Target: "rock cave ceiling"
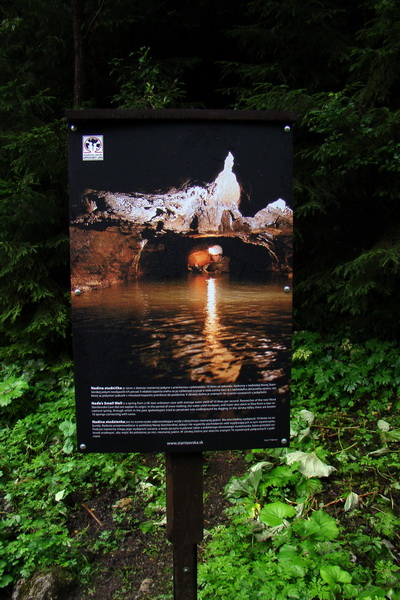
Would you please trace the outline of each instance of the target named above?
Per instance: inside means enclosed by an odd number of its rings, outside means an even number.
[[[86,190],[82,197],[83,212],[74,220],[74,224],[90,226],[105,220],[111,222],[130,223],[138,227],[146,226],[182,234],[196,232],[200,234],[225,234],[236,231],[251,232],[261,232],[268,228],[282,229],[292,226],[292,212],[284,200],[280,198],[259,211],[252,217],[243,217],[239,209],[241,194],[241,189],[233,170],[234,156],[229,152],[225,160],[224,168],[212,183],[204,185],[187,186],[180,189],[171,189],[165,193],[146,194],[136,193],[121,193],[110,191]]]
[[[120,193],[116,191],[87,189],[82,195],[80,212],[71,224],[72,252],[72,276],[77,271],[82,281],[82,268],[86,273],[84,278],[88,283],[88,287],[98,287],[138,276],[140,255],[148,240],[169,233],[193,237],[236,237],[247,243],[265,247],[268,254],[268,262],[274,271],[291,272],[293,212],[281,197],[261,209],[253,216],[243,216],[240,209],[242,191],[234,171],[234,156],[230,151],[225,158],[223,169],[212,182],[201,185],[186,184],[178,188],[173,188],[163,193]],[[129,237],[130,241],[120,252],[120,260],[114,255],[114,263],[120,261],[120,274],[114,266],[115,276],[106,275],[105,253],[110,251],[113,246],[117,249],[123,246],[120,236]],[[113,239],[113,244],[100,240],[108,232]],[[97,274],[93,276],[95,260],[99,263]]]

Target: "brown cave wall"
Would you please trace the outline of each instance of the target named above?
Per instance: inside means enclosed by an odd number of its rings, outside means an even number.
[[[85,229],[73,226],[70,231],[71,245],[71,283],[72,289],[78,288],[82,290],[104,287],[136,278],[138,261],[144,243],[139,234],[124,233],[117,227],[110,227],[103,231],[92,229]]]
[[[119,227],[112,226],[102,230],[75,227],[71,227],[71,288],[85,290],[109,286],[114,284],[133,280],[137,278],[172,279],[186,276],[188,255],[195,250],[204,249],[216,244],[221,245],[225,254],[230,258],[230,267],[231,275],[236,278],[263,278],[273,273],[279,272],[290,273],[291,267],[288,261],[291,255],[284,234],[271,246],[264,236],[247,236],[243,239],[237,235],[206,236],[178,234],[170,232],[158,234],[151,230],[142,229],[125,232]]]

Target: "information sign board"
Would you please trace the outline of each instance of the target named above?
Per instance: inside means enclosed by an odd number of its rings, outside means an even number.
[[[293,113],[190,110],[183,111],[77,110],[67,112],[69,127],[69,169],[72,313],[78,436],[79,449],[86,452],[193,451],[286,446],[289,438],[289,407],[293,215],[291,206]]]

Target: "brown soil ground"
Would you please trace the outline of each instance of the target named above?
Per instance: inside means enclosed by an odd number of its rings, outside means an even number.
[[[117,503],[124,505],[124,498],[130,494],[125,491],[105,491],[89,499],[78,495],[71,499],[73,506],[69,527],[72,535],[85,531],[85,554],[89,563],[95,567],[95,576],[89,587],[75,587],[61,600],[152,600],[162,594],[172,594],[173,586],[173,571],[172,544],[167,541],[165,526],[158,526],[154,530],[143,533],[139,525],[150,520],[144,513],[145,505],[142,498],[129,499],[125,511],[131,527],[114,549],[106,553],[97,551],[96,542],[103,531],[114,532],[120,527],[113,519],[114,508]],[[218,524],[222,524],[226,518],[224,512],[229,504],[223,492],[231,477],[243,475],[246,469],[245,452],[214,452],[204,454],[204,527],[206,531]],[[198,560],[201,560],[202,548],[200,544]],[[146,460],[156,460],[155,456]]]

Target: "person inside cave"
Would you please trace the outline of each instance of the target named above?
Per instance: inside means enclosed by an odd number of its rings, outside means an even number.
[[[215,245],[208,249],[210,257],[210,262],[205,269],[207,272],[220,273],[228,273],[230,269],[229,265],[230,261],[229,257],[223,254],[223,250],[221,246]]]
[[[214,273],[228,273],[230,269],[229,266],[230,261],[229,257],[224,255],[222,247],[218,245],[214,245],[204,250],[196,250],[190,253],[188,260],[188,270],[193,273],[199,273],[203,272]]]

